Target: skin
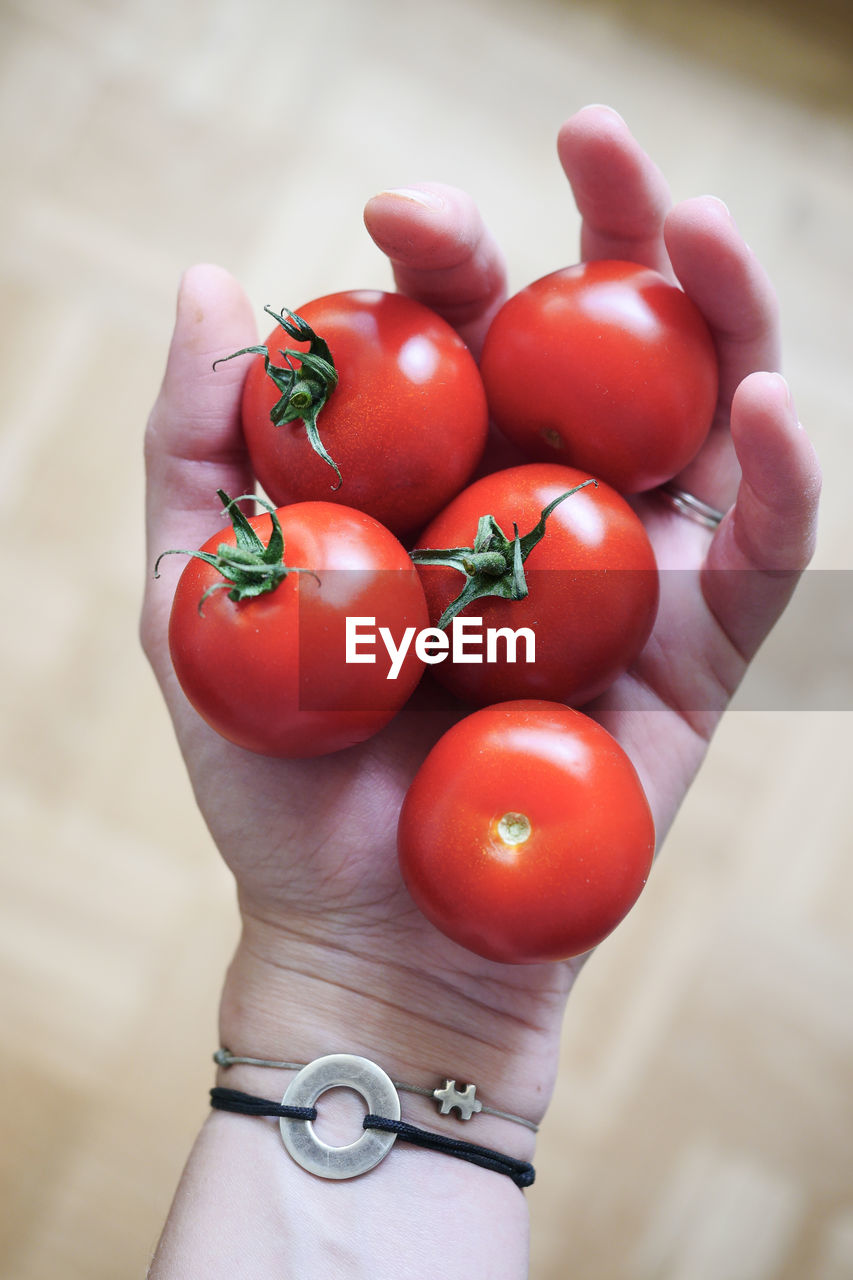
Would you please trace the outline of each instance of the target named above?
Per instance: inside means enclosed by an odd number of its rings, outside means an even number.
[[[397,1079],[422,1083],[441,1073],[476,1081],[489,1104],[537,1120],[543,1115],[554,1083],[563,1008],[582,960],[539,966],[501,966],[465,952],[433,929],[414,908],[402,887],[395,855],[395,823],[405,789],[433,742],[460,714],[451,700],[416,699],[385,731],[362,746],[316,761],[275,761],[252,756],[218,738],[191,710],[175,681],[167,651],[167,619],[180,564],[164,563],[159,581],[149,576],[142,617],[142,641],[168,704],[199,805],[237,884],[244,934],[224,985],[220,1024],[221,1042],[237,1052],[303,1061],[338,1048],[372,1057]],[[587,708],[623,745],[645,785],[660,842],[703,758],[712,733],[755,651],[784,608],[813,550],[820,472],[779,369],[779,335],[775,292],[723,204],[709,196],[672,204],[664,179],[616,113],[596,105],[574,115],[559,132],[558,153],[583,218],[582,256],[634,259],[677,279],[700,308],[715,337],[720,361],[720,399],[709,441],[678,482],[727,515],[715,533],[690,522],[652,495],[635,500],[663,568],[679,568],[678,589],[665,589],[654,633],[634,667]],[[527,1218],[523,1195],[505,1178],[432,1154],[398,1148],[369,1176],[336,1185],[310,1177],[284,1156],[275,1128],[259,1120],[216,1113],[206,1123],[190,1159],[152,1269],[154,1277],[235,1274],[293,1274],[400,1275],[401,1258],[430,1257],[430,1276],[525,1275]],[[257,340],[250,305],[237,283],[218,267],[198,266],[185,274],[163,383],[146,437],[149,566],[165,547],[198,546],[222,524],[215,489],[245,494],[253,483],[239,426],[240,361],[211,372],[212,360]],[[506,291],[503,261],[470,198],[453,188],[425,185],[371,199],[365,213],[368,230],[390,259],[398,288],[434,306],[476,350]],[[533,1134],[504,1120],[478,1117],[473,1140],[528,1159],[533,1153]],[[271,1070],[230,1068],[227,1084],[280,1098],[282,1081]],[[424,1100],[405,1098],[404,1114],[415,1122],[441,1125]],[[440,1250],[428,1226],[441,1221]],[[393,1196],[393,1222],[383,1210]]]

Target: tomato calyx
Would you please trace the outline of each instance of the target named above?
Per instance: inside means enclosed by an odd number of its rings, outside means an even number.
[[[499,837],[506,846],[519,846],[525,843],[530,837],[532,833],[532,825],[526,814],[520,812],[510,811],[503,814],[496,824],[496,830]]]
[[[598,481],[591,478],[563,493],[542,509],[539,521],[527,534],[520,536],[517,525],[513,524],[513,538],[509,539],[491,514],[480,516],[473,546],[442,549],[423,548],[411,550],[410,555],[415,564],[451,567],[464,574],[466,581],[460,593],[448,606],[436,624],[439,629],[445,629],[457,614],[476,599],[492,596],[513,600],[526,598],[528,591],[523,566],[530,553],[545,535],[548,518],[555,508],[567,498],[590,485],[598,488]]]
[[[274,428],[299,420],[303,421],[312,448],[335,472],[338,482],[331,489],[339,489],[342,483],[341,472],[321,441],[317,421],[319,414],[337,385],[339,378],[329,346],[302,318],[286,309],[279,314],[266,305],[264,309],[280,325],[292,340],[310,343],[308,353],[288,349],[278,351],[286,363],[283,367],[273,363],[267,346],[262,344],[245,348],[215,361],[213,366],[242,355],[253,354],[263,355],[265,371],[281,394],[269,413]],[[294,358],[301,363],[298,369],[293,363]]]
[[[309,573],[316,578],[312,570],[289,567],[283,562],[284,542],[281,527],[274,507],[265,500],[254,495],[244,495],[232,499],[220,488],[217,493],[232,524],[235,535],[235,544],[220,543],[215,553],[196,550],[167,550],[158,557],[154,567],[154,577],[158,576],[159,565],[164,556],[172,554],[187,555],[203,560],[217,570],[225,580],[209,587],[199,600],[198,611],[203,616],[203,604],[213,592],[230,587],[228,598],[236,602],[256,597],[276,589],[290,573]],[[266,546],[236,504],[244,500],[253,500],[260,503],[270,514],[272,525],[269,541]]]

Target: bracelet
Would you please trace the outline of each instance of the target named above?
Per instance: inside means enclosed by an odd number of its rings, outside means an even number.
[[[302,1066],[288,1087],[280,1104],[231,1089],[217,1088],[210,1089],[210,1104],[215,1109],[249,1115],[278,1117],[283,1144],[293,1159],[305,1169],[324,1178],[339,1180],[358,1176],[375,1167],[387,1154],[398,1138],[423,1148],[447,1154],[506,1175],[520,1188],[532,1185],[536,1172],[530,1163],[451,1137],[421,1129],[402,1121],[398,1087],[376,1063],[356,1055],[336,1054],[324,1056]],[[353,1143],[335,1148],[319,1139],[311,1126],[317,1115],[315,1103],[324,1092],[335,1087],[351,1088],[360,1094],[369,1109],[363,1120],[364,1133]],[[249,1060],[254,1065],[271,1065],[263,1060]],[[237,1061],[228,1053],[225,1066]]]
[[[438,1105],[439,1114],[448,1115],[455,1109],[459,1112],[458,1118],[465,1121],[470,1120],[474,1114],[490,1115],[522,1125],[534,1132],[538,1132],[538,1125],[527,1119],[483,1104],[476,1096],[477,1085],[468,1083],[458,1088],[455,1079],[445,1078],[440,1085],[432,1089],[426,1087],[393,1081],[396,1090],[417,1094],[434,1099]],[[213,1054],[213,1060],[218,1066],[227,1067],[238,1064],[298,1071],[302,1071],[307,1064],[263,1059],[234,1055],[228,1049],[221,1048]]]

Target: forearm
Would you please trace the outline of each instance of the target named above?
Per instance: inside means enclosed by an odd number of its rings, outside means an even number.
[[[512,1280],[527,1274],[528,1217],[524,1194],[506,1177],[437,1153],[397,1144],[376,1168],[357,1178],[336,1182],[308,1174],[286,1154],[275,1121],[213,1112],[199,1136],[185,1170],[150,1273],[152,1280],[182,1280],[186,1277],[294,1280],[410,1277],[438,1280],[484,1276]]]

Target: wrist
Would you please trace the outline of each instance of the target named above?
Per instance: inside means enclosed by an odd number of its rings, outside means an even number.
[[[534,1160],[535,1132],[512,1120],[480,1112],[467,1121],[439,1114],[435,1099],[399,1089],[401,1119],[410,1125],[509,1157],[484,1168],[446,1150],[426,1149],[400,1134],[380,1162],[361,1175],[337,1181],[310,1172],[285,1150],[278,1118],[212,1110],[188,1164],[151,1275],[166,1279],[183,1274],[187,1257],[199,1258],[211,1279],[234,1274],[235,1259],[246,1276],[328,1274],[345,1260],[346,1275],[381,1280],[401,1275],[492,1276],[518,1280],[527,1273],[528,1203],[507,1165]],[[304,1063],[339,1052],[370,1059],[394,1081],[429,1089],[446,1078],[477,1086],[477,1098],[487,1106],[538,1122],[545,1111],[555,1077],[561,1015],[571,975],[566,966],[498,966],[472,961],[455,947],[413,946],[414,929],[396,945],[386,932],[381,955],[353,933],[315,937],[316,921],[283,927],[244,912],[242,938],[227,976],[221,1004],[220,1043],[239,1056]],[[315,1137],[333,1148],[359,1141],[367,1107],[348,1087],[331,1087],[316,1100]],[[280,1103],[297,1070],[240,1064],[218,1068],[217,1085]]]
[[[333,1053],[355,1054],[375,1062],[395,1081],[429,1091],[453,1078],[459,1087],[474,1083],[478,1100],[488,1108],[522,1117],[538,1125],[550,1098],[556,1072],[560,1024],[569,975],[554,965],[547,983],[529,966],[487,966],[495,976],[490,982],[455,967],[425,966],[410,951],[405,955],[374,954],[369,946],[316,940],[308,931],[285,930],[245,914],[242,938],[227,976],[220,1009],[220,1045],[236,1056],[303,1064]],[[443,1131],[449,1126],[464,1140],[494,1145],[529,1159],[534,1134],[527,1128],[481,1111],[461,1125],[459,1108],[443,1117],[434,1098],[403,1091],[403,1119]],[[220,1068],[217,1083],[279,1101],[295,1072],[241,1064]]]

